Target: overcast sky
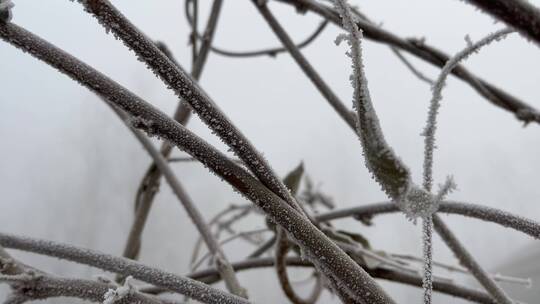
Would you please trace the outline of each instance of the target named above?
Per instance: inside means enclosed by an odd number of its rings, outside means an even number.
[[[132,136],[103,103],[87,90],[49,67],[0,41],[0,135],[2,142],[0,153],[0,227],[2,231],[69,242],[115,254],[121,253],[132,218],[133,200],[136,188],[149,163],[149,158]],[[233,59],[211,54],[200,84],[232,120],[265,156],[280,175],[284,175],[302,160],[312,179],[343,208],[386,200],[364,166],[359,141],[321,96],[287,54],[275,58]],[[442,183],[447,175],[453,175],[459,189],[450,198],[504,209],[540,221],[540,125],[532,124],[525,128],[509,113],[493,106],[460,80],[451,77],[444,92],[438,130],[434,172],[437,183]],[[16,0],[13,21],[57,45],[106,74],[167,113],[172,113],[178,100],[128,49],[110,35],[75,2],[56,0]],[[388,141],[411,169],[415,181],[421,182],[423,138],[419,135],[424,125],[431,92],[429,86],[417,80],[384,45],[366,41],[364,45],[366,72],[373,101]],[[427,42],[453,55],[466,46],[465,35],[475,40],[505,26],[463,2],[454,0],[356,1],[356,5],[373,20],[402,37],[424,37]],[[506,39],[489,46],[465,62],[471,71],[539,109],[540,49],[517,34],[513,34]],[[145,233],[141,260],[180,273],[187,273],[191,245],[196,233],[168,187],[164,184],[151,214]],[[113,2],[128,18],[151,38],[165,42],[185,69],[190,69],[190,49],[187,44],[189,28],[184,16],[183,0],[149,1],[118,0]],[[472,253],[488,268],[494,268],[533,242],[530,238],[495,225],[453,216],[446,221]],[[215,40],[217,46],[233,50],[245,50],[280,44],[249,1],[225,1]],[[350,63],[344,46],[335,46],[334,39],[342,31],[332,25],[304,53],[342,100],[350,107],[352,92],[349,82]],[[421,253],[420,228],[406,221],[402,215],[390,215],[375,219],[375,226],[367,228],[353,221],[335,222],[338,226],[366,234],[375,248],[391,252]],[[230,203],[242,203],[243,199],[199,164],[175,164],[178,175],[208,219]],[[296,40],[303,39],[320,23],[314,14],[299,15],[288,5],[271,2],[270,7]],[[271,269],[264,277],[247,272],[240,277],[258,304],[282,299]],[[84,275],[99,272],[80,267],[69,267],[46,258],[17,254],[47,270],[61,274]],[[421,290],[384,283],[402,303],[419,303]],[[224,145],[195,117],[189,124],[190,129],[224,150]],[[437,236],[434,255],[439,261],[456,262]],[[434,79],[439,70],[409,56],[414,64]],[[233,260],[242,258],[250,247],[228,249]],[[211,1],[200,1],[204,20]],[[252,221],[250,229],[264,227],[263,221]],[[277,288],[256,288],[257,283]],[[540,0],[530,2],[540,6]]]

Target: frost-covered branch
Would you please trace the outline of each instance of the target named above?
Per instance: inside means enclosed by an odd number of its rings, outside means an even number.
[[[355,119],[348,108],[343,103],[339,98],[326,83],[319,74],[302,54],[299,49],[294,43],[285,30],[267,7],[266,3],[255,0],[252,1],[258,10],[289,53],[304,73],[316,87],[330,105],[356,134],[356,124]]]
[[[149,154],[152,158],[176,196],[181,203],[206,244],[213,257],[217,267],[229,291],[236,295],[247,298],[247,292],[240,284],[230,264],[216,239],[215,239],[202,215],[180,182],[176,177],[169,165],[167,161],[163,156],[154,146],[151,142],[141,131],[137,129],[137,125],[145,121],[131,120],[128,115],[111,105],[115,112],[126,125]]]
[[[442,91],[446,82],[448,75],[457,67],[459,63],[467,58],[471,55],[492,42],[500,40],[513,31],[512,29],[504,29],[489,35],[459,52],[453,57],[449,59],[441,71],[432,89],[433,90],[429,108],[426,126],[422,134],[425,137],[424,142],[425,148],[424,146],[423,183],[424,187],[429,191],[431,188],[433,181],[432,177],[433,165],[433,154],[435,147],[435,137],[437,117],[438,112],[442,98]]]
[[[488,222],[496,223],[505,227],[511,228],[526,234],[536,239],[540,239],[540,224],[532,220],[497,209],[475,204],[452,201],[442,201],[439,206],[438,212],[441,213],[455,214],[482,220]],[[399,212],[399,208],[392,202],[381,202],[372,204],[364,205],[357,207],[347,208],[330,211],[316,216],[317,220],[323,222],[349,217],[362,218],[369,218],[383,214]]]
[[[335,6],[342,18],[343,28],[349,33],[338,37],[337,43],[345,39],[351,48],[349,55],[352,60],[353,73],[351,76],[351,82],[354,89],[353,104],[357,114],[357,132],[362,145],[366,162],[366,166],[387,195],[392,199],[398,201],[406,195],[410,187],[410,175],[408,169],[395,154],[392,149],[386,142],[378,120],[377,115],[373,106],[368,88],[363,66],[361,45],[362,35],[356,24],[353,14],[348,5],[344,0],[335,0]]]
[[[124,304],[134,303],[147,304],[180,304],[169,300],[160,299],[151,295],[146,295],[136,291],[131,292],[120,298],[116,298],[114,302],[106,302],[106,294],[116,289],[116,286],[102,282],[81,279],[63,278],[47,275],[36,275],[22,274],[24,275],[12,276],[0,275],[0,282],[12,284],[13,292],[11,296],[12,301],[17,301],[17,303],[22,303],[61,297],[77,298],[97,303]]]
[[[494,105],[514,114],[517,119],[525,123],[533,122],[540,123],[540,113],[534,108],[512,95],[476,76],[460,65],[459,67],[453,70],[452,74],[467,83],[479,93],[483,97]],[[366,39],[396,47],[438,67],[442,68],[449,58],[444,52],[428,44],[422,39],[404,39],[387,30],[384,29],[365,20],[357,19],[356,23],[362,31]],[[317,14],[338,26],[343,26],[339,15],[336,9],[325,5],[320,2],[311,0],[276,0],[276,1],[288,4],[304,11],[308,11]]]
[[[306,299],[300,297],[296,292],[292,286],[287,273],[287,267],[286,260],[290,247],[289,241],[284,234],[282,230],[277,230],[277,242],[275,258],[276,273],[282,290],[289,300],[294,304],[313,304],[318,300],[323,288],[321,279],[318,275],[316,278],[316,284],[310,296]]]
[[[209,49],[216,54],[228,57],[237,58],[242,58],[264,56],[276,57],[278,54],[282,53],[287,52],[287,49],[283,47],[271,47],[263,49],[258,50],[242,51],[235,51],[227,50],[223,48],[212,45]],[[294,44],[299,50],[308,46],[315,41],[317,37],[321,35],[328,24],[328,20],[323,20],[312,33],[300,42]],[[186,9],[186,15],[188,22],[193,27],[195,16],[189,13],[189,10]],[[197,32],[193,32],[196,39],[202,40],[204,36]]]
[[[508,296],[494,281],[489,275],[472,256],[455,236],[438,215],[436,213],[433,217],[434,228],[452,251],[462,266],[464,266],[493,297],[499,304],[512,304],[514,303]]]
[[[291,195],[267,162],[243,134],[226,116],[202,88],[181,67],[174,64],[142,33],[128,20],[107,0],[101,0],[85,1],[79,0],[84,6],[87,11],[97,18],[100,23],[107,31],[111,31],[116,37],[124,42],[137,56],[151,70],[181,98],[190,104],[192,108],[199,116],[203,122],[231,148],[261,182],[299,212],[303,212]]]
[[[365,295],[365,301],[372,303],[386,303],[384,292],[370,276],[327,237],[303,216],[287,204],[250,174],[219,151],[163,113],[113,81],[87,65],[35,35],[11,23],[0,26],[0,37],[15,46],[56,68],[89,89],[102,96],[106,96],[108,100],[126,112],[132,117],[136,117],[145,123],[139,125],[150,135],[158,136],[173,143],[186,152],[199,160],[213,172],[225,180],[248,199],[257,205],[275,222],[285,229],[298,245],[306,251],[314,262],[324,265],[350,289],[358,295]]]
[[[473,289],[467,288],[450,282],[434,279],[434,291],[469,300],[477,303],[496,304],[492,298],[486,293]],[[388,269],[376,268],[371,269],[365,268],[368,273],[373,277],[418,287],[422,287],[422,280],[420,276],[413,274]],[[255,270],[259,268],[275,267],[275,258],[255,258],[233,263],[233,268],[238,272],[249,270]],[[194,279],[210,284],[215,283],[219,281],[219,275],[215,269],[211,268],[203,270],[187,275]],[[285,261],[287,266],[306,267],[313,267],[313,264],[299,257],[288,256]],[[141,291],[152,293],[158,293],[163,291],[153,287],[148,288],[142,288]]]
[[[510,26],[516,29],[527,38],[533,40],[538,44],[540,44],[540,9],[535,6],[528,1],[524,0],[463,0],[483,10],[497,19],[501,20]]]
[[[180,276],[148,266],[141,264],[131,260],[102,253],[93,250],[76,247],[71,245],[36,239],[35,239],[0,233],[0,245],[6,247],[50,256],[98,268],[104,270],[132,277],[145,282],[188,296],[201,302],[211,304],[224,303],[237,304],[250,302],[244,299],[224,292],[188,278]]]
[[[150,210],[156,194],[159,189],[159,184],[161,177],[161,173],[153,161],[150,165],[141,181],[135,200],[135,217],[129,233],[124,252],[124,257],[135,259],[138,255],[140,248],[141,236]],[[205,38],[198,51],[196,41],[193,42],[193,64],[191,74],[196,80],[199,80],[208,57],[208,50],[212,43],[222,5],[222,0],[215,0],[212,7],[205,31]],[[180,101],[174,114],[174,119],[184,126],[188,123],[191,116],[191,108],[187,105],[185,101]],[[165,140],[161,147],[161,153],[165,158],[169,157],[174,146]],[[163,43],[158,43],[158,47],[174,64],[178,65],[167,47]],[[193,3],[195,11],[198,5],[196,1]]]

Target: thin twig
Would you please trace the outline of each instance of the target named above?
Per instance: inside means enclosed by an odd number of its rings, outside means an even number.
[[[294,304],[312,304],[316,302],[321,294],[322,290],[321,278],[318,275],[316,278],[316,283],[312,292],[310,296],[306,300],[297,295],[290,282],[289,277],[287,273],[287,265],[285,261],[288,253],[290,249],[289,241],[281,228],[277,232],[277,243],[275,257],[275,267],[277,276],[282,290],[289,300]]]
[[[496,106],[513,113],[518,120],[526,123],[533,122],[540,123],[540,113],[534,108],[519,99],[474,75],[462,66],[453,70],[452,74],[469,84],[473,88],[482,96],[487,100]],[[444,52],[434,47],[427,44],[424,40],[416,39],[404,39],[386,30],[367,21],[359,19],[356,23],[367,39],[393,46],[409,53],[434,65],[441,68],[445,65],[449,58]],[[321,3],[311,0],[275,0],[287,4],[300,8],[304,11],[309,11],[315,13],[337,25],[342,27],[341,18],[336,10]]]
[[[540,223],[534,221],[508,212],[493,208],[475,204],[452,201],[442,201],[437,212],[441,213],[456,214],[498,224],[519,231],[536,239],[540,239]],[[347,208],[330,211],[316,216],[317,220],[323,222],[337,219],[350,217],[367,218],[382,214],[393,213],[400,211],[394,202],[381,202],[357,207]]]
[[[8,234],[0,233],[0,245],[6,247],[45,255],[75,262],[94,267],[104,270],[132,277],[140,280],[190,297],[204,303],[214,304],[221,303],[239,304],[240,303],[251,303],[245,299],[235,296],[185,277],[180,276],[148,266],[139,263],[131,260],[106,254],[89,249],[85,249],[62,243],[16,236]]]
[[[135,259],[138,255],[140,248],[141,236],[149,213],[156,194],[159,189],[159,184],[161,177],[161,173],[153,161],[150,165],[141,181],[135,200],[136,203],[135,216],[124,251],[124,257]],[[207,23],[205,34],[206,39],[201,43],[200,49],[197,56],[197,46],[196,42],[192,45],[193,53],[193,65],[191,73],[194,79],[200,79],[204,67],[208,56],[208,50],[213,39],[215,30],[221,10],[222,4],[222,0],[215,0],[212,6],[211,13]],[[188,123],[191,116],[191,107],[181,100],[174,114],[174,119],[184,126]],[[164,141],[161,147],[161,154],[166,158],[170,157],[173,147],[171,143]],[[178,65],[167,47],[163,44],[158,44],[159,49],[175,64]],[[193,7],[196,17],[198,14],[198,0],[192,0]],[[194,28],[197,22],[195,20]]]
[[[499,304],[512,304],[513,302],[508,296],[493,280],[489,275],[475,260],[450,230],[438,215],[434,213],[433,220],[434,228],[452,251],[462,266],[466,267],[470,272],[478,281],[494,298]]]
[[[265,3],[257,0],[252,0],[252,1],[273,31],[296,62],[305,74],[312,82],[323,96],[337,113],[348,125],[356,134],[356,123],[354,117],[349,110],[327,84],[309,62],[302,54],[299,49],[294,43],[285,30],[271,12]]]

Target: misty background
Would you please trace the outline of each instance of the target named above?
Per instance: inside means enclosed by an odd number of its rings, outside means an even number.
[[[150,162],[145,151],[109,108],[92,93],[55,70],[1,41],[0,46],[0,135],[2,142],[0,149],[0,231],[65,242],[121,256],[132,220],[135,191]],[[303,160],[307,174],[342,208],[387,200],[365,168],[358,139],[327,103],[288,55],[242,59],[228,58],[211,53],[200,81],[203,88],[264,155],[282,177]],[[436,182],[442,183],[447,175],[453,175],[459,189],[448,198],[504,209],[540,222],[540,125],[534,124],[524,127],[512,114],[490,104],[463,82],[450,77],[444,92],[437,133],[434,174]],[[179,100],[122,44],[106,32],[79,4],[60,0],[16,0],[13,21],[53,43],[104,73],[167,113],[173,113]],[[364,40],[364,61],[373,101],[388,142],[411,169],[415,181],[421,181],[423,150],[422,131],[431,94],[430,87],[413,76],[386,46]],[[424,37],[428,43],[453,55],[467,45],[464,38],[467,34],[475,41],[504,26],[471,6],[456,0],[361,1],[351,1],[373,20],[402,37]],[[464,63],[472,72],[523,100],[536,108],[540,108],[539,94],[540,48],[513,33],[505,40],[488,46]],[[141,262],[181,274],[189,273],[188,263],[197,232],[167,185],[163,181],[143,235]],[[495,271],[510,261],[520,261],[523,253],[540,252],[538,242],[513,230],[459,216],[444,216],[448,224],[470,251],[486,268]],[[188,45],[189,27],[185,18],[183,0],[144,1],[116,0],[112,3],[152,39],[165,42],[185,69],[190,70],[191,49]],[[281,45],[250,1],[225,1],[214,41],[214,45],[232,50],[248,50]],[[401,213],[374,218],[374,226],[368,228],[353,220],[335,221],[336,226],[366,235],[375,249],[421,255],[421,226],[409,223]],[[351,70],[345,47],[334,45],[334,38],[343,31],[330,24],[316,42],[302,51],[342,100],[351,106],[352,89],[348,80]],[[246,201],[198,163],[177,163],[172,166],[207,220],[230,204]],[[256,303],[285,302],[273,270],[269,269],[243,272],[238,276]],[[315,14],[298,15],[293,7],[270,1],[270,8],[297,42],[303,39],[321,22]],[[90,277],[102,271],[20,252],[12,252],[22,261],[59,275]],[[420,303],[422,289],[380,281],[400,303]],[[225,147],[194,115],[188,125],[190,129],[226,152]],[[455,258],[436,235],[434,254],[435,260],[456,264]],[[224,247],[232,261],[240,260],[252,250],[248,245],[233,245]],[[435,79],[439,70],[406,54],[419,69]],[[200,26],[204,28],[211,1],[200,1]],[[254,218],[241,225],[247,229],[265,228],[264,221]],[[466,303],[436,294],[435,303]],[[320,303],[338,302],[326,293]],[[0,299],[8,288],[1,286]],[[520,286],[517,292],[532,292]],[[529,1],[538,6],[540,0]]]

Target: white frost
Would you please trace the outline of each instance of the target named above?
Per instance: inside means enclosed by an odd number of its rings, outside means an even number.
[[[127,296],[136,292],[136,289],[131,283],[132,278],[133,277],[129,276],[125,279],[125,283],[121,286],[115,289],[110,289],[105,293],[104,298],[103,304],[113,304],[117,301]]]

